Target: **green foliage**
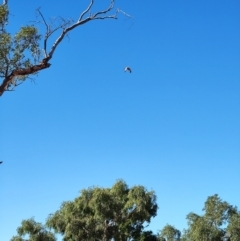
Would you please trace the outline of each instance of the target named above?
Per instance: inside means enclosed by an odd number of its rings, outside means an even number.
[[[110,240],[112,239],[117,241],[119,240],[138,239],[140,238],[144,228],[142,223],[150,222],[151,217],[155,217],[157,210],[156,197],[153,191],[147,191],[143,186],[135,186],[129,189],[126,183],[120,180],[115,183],[112,188],[100,188],[96,187],[87,189],[81,191],[81,195],[72,202],[67,202],[63,203],[60,209],[48,218],[47,225],[55,230],[55,231],[64,235],[64,240]]]
[[[7,25],[8,21],[8,17],[9,13],[8,8],[6,5],[1,5],[0,8],[0,25],[1,29],[0,30],[3,31],[5,25]]]
[[[39,62],[41,55],[41,50],[39,44],[41,36],[38,32],[37,28],[34,26],[25,26],[21,27],[19,31],[15,35],[7,31],[6,27],[8,23],[8,17],[9,13],[7,5],[1,5],[0,8],[0,77],[5,78],[14,70],[25,69],[23,68],[28,68]],[[27,76],[22,76],[20,80],[24,80]],[[16,76],[15,81],[21,77]]]
[[[180,241],[181,236],[181,232],[174,227],[174,226],[167,224],[161,231],[159,235],[159,237],[160,241]]]
[[[157,236],[158,235],[153,234],[153,232],[151,231],[146,231],[142,232],[138,240],[141,241],[160,241]]]
[[[240,239],[240,212],[239,212],[235,214],[233,214],[230,218],[230,222],[227,228],[227,235],[228,233],[231,238],[231,241],[239,241]]]
[[[189,228],[184,232],[183,239],[185,241],[223,241],[227,234],[227,230],[232,235],[234,233],[238,235],[236,240],[240,240],[240,236],[235,228],[236,226],[233,222],[237,216],[237,208],[230,205],[226,202],[221,200],[218,195],[215,195],[208,197],[205,203],[203,210],[205,212],[203,216],[200,216],[194,213],[188,213],[187,217]],[[233,226],[234,228],[229,228]],[[227,225],[227,229],[225,228]]]
[[[39,42],[41,38],[41,35],[38,34],[38,30],[33,26],[23,26],[15,36],[14,39],[14,56],[15,58],[20,60],[24,56],[23,53],[27,50],[29,50],[35,62],[39,59],[40,55]],[[27,66],[30,62],[30,59],[27,59]]]
[[[222,201],[216,193],[215,195],[208,197],[207,201],[205,203],[203,210],[205,211],[205,215],[204,216],[206,220],[209,224],[214,226],[216,227],[220,227],[227,222],[232,215],[236,213],[236,208],[235,208],[227,203],[226,201]]]
[[[12,43],[11,42],[11,38],[10,34],[4,32],[0,32],[0,74],[3,78],[4,77],[10,67],[9,65],[9,61],[8,57],[10,50],[11,52],[11,47]]]
[[[30,219],[22,221],[21,226],[17,229],[18,235],[19,236],[15,236],[10,240],[13,241],[56,241],[56,239],[53,233],[47,230],[46,227],[45,227],[39,223],[35,222],[33,219]]]

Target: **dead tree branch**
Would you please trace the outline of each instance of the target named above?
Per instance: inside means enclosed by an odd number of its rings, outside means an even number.
[[[55,32],[60,29],[64,29],[73,21],[71,20],[66,20],[62,18],[60,18],[60,23],[57,27],[53,27],[54,22],[53,22],[50,24],[47,23],[41,11],[40,12],[40,8],[38,8],[37,11],[42,20],[44,25],[45,25],[46,29],[44,40],[44,47],[43,49],[45,58],[47,58],[48,54],[47,53],[47,42],[51,35]]]
[[[114,15],[104,15],[109,12],[113,9],[115,0],[111,0],[110,5],[106,10],[100,11],[83,19],[84,15],[88,13],[93,5],[94,4],[94,0],[91,0],[91,2],[87,9],[82,13],[77,21],[68,27],[63,29],[62,33],[54,43],[47,57],[48,61],[49,60],[53,57],[54,52],[57,47],[61,42],[64,38],[67,33],[75,28],[88,22],[94,20],[101,19],[105,19],[109,18],[113,19],[117,19],[117,15],[119,11],[118,9]]]
[[[94,0],[90,0],[90,4],[80,15],[77,21],[74,21],[70,19],[57,18],[61,21],[54,27],[54,21],[48,23],[39,8],[37,12],[41,19],[41,21],[44,25],[46,30],[45,29],[45,34],[43,42],[43,46],[44,58],[37,64],[32,64],[31,67],[23,68],[18,68],[10,66],[11,60],[7,65],[6,69],[6,73],[2,82],[0,86],[0,96],[6,91],[12,91],[18,85],[25,80],[25,78],[44,69],[49,68],[51,64],[49,62],[52,58],[57,47],[67,35],[71,31],[76,28],[93,20],[117,19],[118,13],[121,13],[129,17],[132,17],[119,9],[116,9],[115,13],[110,14],[114,8],[115,0],[109,0],[110,2],[109,6],[105,9],[92,14],[90,11],[94,4]],[[62,30],[59,36],[52,45],[49,51],[47,47],[49,38],[51,37],[53,33],[61,29]],[[3,5],[7,5],[9,0],[3,0]]]
[[[91,8],[94,2],[94,0],[91,0],[91,1],[88,7],[81,15],[78,21],[81,21],[85,14],[90,11]]]

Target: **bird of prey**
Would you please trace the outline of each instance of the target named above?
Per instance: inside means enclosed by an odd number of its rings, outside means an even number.
[[[0,164],[4,163],[2,162],[4,161],[0,161]]]
[[[131,68],[127,66],[126,68],[125,66],[124,72],[129,71],[131,73],[132,72]]]

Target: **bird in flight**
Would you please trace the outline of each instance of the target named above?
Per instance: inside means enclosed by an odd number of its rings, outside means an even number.
[[[129,71],[131,73],[132,72],[131,68],[127,66],[126,68],[125,66],[124,72]]]
[[[0,161],[0,164],[4,163],[2,162],[4,161]]]

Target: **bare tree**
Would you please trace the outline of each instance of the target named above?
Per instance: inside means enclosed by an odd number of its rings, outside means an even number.
[[[38,15],[45,26],[45,35],[43,39],[43,52],[39,44],[41,37],[37,29],[34,25],[22,27],[14,37],[6,31],[6,26],[8,23],[8,17],[9,13],[8,8],[8,1],[4,0],[2,5],[0,7],[0,76],[3,80],[0,86],[0,96],[2,96],[5,91],[13,91],[16,87],[24,82],[24,80],[44,69],[51,67],[50,61],[54,54],[56,49],[69,32],[82,25],[94,20],[117,19],[118,15],[120,12],[129,17],[131,17],[120,9],[114,9],[115,0],[110,0],[110,3],[108,7],[95,13],[91,13],[92,6],[94,5],[94,0],[90,0],[90,3],[86,9],[81,13],[76,21],[60,18],[57,25],[52,22],[48,23],[39,8],[37,11]],[[47,46],[49,40],[53,33],[58,30],[62,31],[59,36],[48,50]],[[31,58],[26,58],[24,54],[26,51],[30,52]]]

